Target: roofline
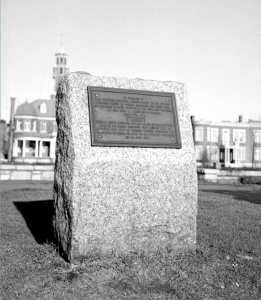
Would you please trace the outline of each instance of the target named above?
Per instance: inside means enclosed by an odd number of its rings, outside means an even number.
[[[261,127],[261,122],[259,123],[260,122],[255,123],[255,122],[248,123],[244,122],[244,123],[239,122],[235,123],[231,122],[215,122],[199,121],[195,121],[194,120],[193,125],[207,125],[213,127],[213,126],[228,127]]]
[[[52,120],[56,120],[56,117],[55,116],[53,117],[40,116],[24,115],[15,115],[14,118],[17,119],[41,119]]]
[[[27,104],[33,104],[35,102],[39,101],[43,101],[50,102],[56,100],[54,99],[35,99],[35,100]]]
[[[64,55],[68,56],[68,55],[65,51],[64,53],[58,52],[57,52],[56,51],[55,56],[60,55]]]
[[[46,136],[42,137],[39,137],[39,135],[37,136],[32,136],[28,135],[28,136],[23,135],[19,136],[21,135],[16,135],[16,132],[14,138],[14,139],[25,140],[43,141],[51,141],[55,138],[53,137]]]

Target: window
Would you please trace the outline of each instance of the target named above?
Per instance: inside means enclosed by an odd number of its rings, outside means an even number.
[[[29,121],[24,121],[24,131],[31,131],[31,122]]]
[[[63,68],[60,68],[60,74],[63,74]]]
[[[259,148],[255,148],[254,153],[254,159],[255,161],[260,160],[261,160],[261,147],[257,147]]]
[[[195,130],[195,141],[200,142],[202,142],[204,137],[204,128],[202,127],[196,127]]]
[[[210,138],[207,140],[214,143],[217,143],[218,142],[219,134],[219,129],[217,128],[210,128]]]
[[[58,56],[56,61],[57,65],[59,64],[59,60]]]
[[[222,129],[222,143],[225,144],[229,144],[230,142],[230,129]]]
[[[63,62],[63,58],[61,56],[60,61],[62,64]]]
[[[64,64],[66,64],[66,58],[64,58]]]
[[[35,156],[36,142],[37,141],[31,141],[27,140],[25,146],[25,156],[28,157],[33,157]]]
[[[217,146],[207,146],[207,149],[208,157],[210,160],[211,161],[219,161],[219,147]]]
[[[241,147],[240,149],[239,147],[238,155],[239,153],[238,159],[241,161],[245,161],[246,159],[246,151],[245,147]]]
[[[203,146],[196,145],[195,148],[196,156],[196,160],[201,160],[203,155]]]
[[[46,122],[45,121],[41,121],[40,124],[40,132],[46,132]]]
[[[233,142],[237,142],[244,143],[246,142],[246,130],[242,129],[233,129]]]
[[[47,113],[47,105],[44,103],[43,102],[40,106],[40,113]]]
[[[18,131],[22,131],[22,122],[20,120],[16,120],[16,130]]]
[[[255,143],[261,143],[261,130],[254,130],[254,135]]]
[[[57,125],[55,121],[53,123],[53,132],[57,132]]]
[[[50,142],[46,141],[43,141],[42,144],[42,157],[49,157],[50,155]]]

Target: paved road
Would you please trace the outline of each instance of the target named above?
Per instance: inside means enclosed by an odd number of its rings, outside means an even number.
[[[241,201],[245,201],[256,204],[261,204],[261,185],[231,185],[209,184],[199,184],[199,191],[205,191],[222,194],[230,195],[234,196],[237,200]],[[6,191],[24,189],[41,189],[52,190],[53,186],[53,182],[47,181],[2,181],[0,184],[0,191]]]

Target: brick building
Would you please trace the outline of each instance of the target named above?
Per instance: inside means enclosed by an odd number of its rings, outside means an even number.
[[[26,102],[17,108],[14,118],[14,132],[13,155],[13,161],[20,162],[53,162],[55,155],[55,148],[57,128],[55,118],[55,99],[47,100],[38,99],[30,103]]]
[[[192,117],[193,134],[196,154],[197,164],[199,165],[204,165],[213,166],[214,163],[221,163],[222,166],[229,167],[261,167],[261,121],[250,120],[247,122],[243,122],[242,116],[239,116],[238,122],[213,122],[198,120]]]

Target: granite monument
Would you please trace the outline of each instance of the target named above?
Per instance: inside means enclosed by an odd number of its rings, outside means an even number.
[[[98,253],[104,255],[115,253],[167,251],[183,251],[196,248],[197,185],[196,164],[186,89],[184,84],[178,82],[93,76],[83,72],[76,72],[63,77],[59,84],[56,105],[56,115],[58,128],[56,152],[54,191],[55,211],[54,224],[56,239],[60,249],[68,261],[72,261],[78,257]]]

